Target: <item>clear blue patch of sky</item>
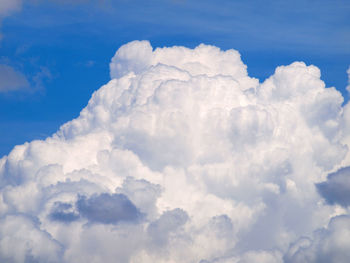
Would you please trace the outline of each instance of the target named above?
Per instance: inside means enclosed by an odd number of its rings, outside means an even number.
[[[35,139],[42,139],[56,131],[60,125],[78,116],[79,112],[87,103],[93,91],[97,89],[109,80],[109,61],[116,51],[121,45],[133,40],[149,39],[154,47],[178,45],[194,47],[201,43],[211,44],[224,49],[234,48],[240,52],[250,75],[263,80],[272,74],[277,66],[289,64],[295,61],[301,61],[318,66],[321,70],[323,79],[327,86],[335,86],[347,98],[345,87],[347,83],[346,70],[350,63],[350,0],[306,0],[284,1],[260,0],[240,1],[224,0],[218,1],[200,0],[164,0],[76,1],[57,1],[29,0],[24,2],[22,10],[3,19],[1,29],[3,37],[0,43],[0,62],[10,65],[25,74],[32,86],[33,92],[23,92],[19,91],[0,95],[0,156],[6,154],[16,145]]]

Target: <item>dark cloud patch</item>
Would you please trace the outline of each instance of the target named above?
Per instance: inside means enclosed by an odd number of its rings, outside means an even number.
[[[79,215],[76,212],[72,211],[73,207],[72,205],[68,203],[56,202],[50,214],[50,218],[55,221],[58,221],[68,223],[79,219]]]
[[[334,173],[329,174],[326,181],[321,183],[316,184],[316,187],[321,196],[330,204],[338,204],[344,207],[350,206],[350,167],[346,167],[341,169]]]
[[[79,196],[78,200],[76,204],[78,210],[81,216],[85,217],[91,222],[107,224],[115,224],[121,221],[137,221],[141,216],[141,214],[136,206],[130,201],[126,195],[122,194],[110,194],[104,193],[99,195],[95,195],[87,199],[85,196]]]

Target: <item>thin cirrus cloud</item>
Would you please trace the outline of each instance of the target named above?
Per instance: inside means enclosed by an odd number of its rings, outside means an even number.
[[[350,223],[346,194],[335,193],[348,179],[346,167],[332,174],[337,168],[349,166],[348,144],[350,111],[348,105],[343,105],[343,97],[336,89],[327,87],[320,77],[320,70],[315,66],[299,62],[276,68],[275,73],[261,83],[247,74],[247,67],[236,50],[223,51],[216,47],[202,44],[193,49],[179,46],[153,49],[148,41],[133,41],[121,47],[112,59],[110,65],[111,80],[94,93],[79,117],[65,124],[51,137],[16,146],[8,155],[0,159],[0,224],[0,260],[12,262],[92,262],[144,262],[299,262],[347,262],[350,245],[347,238]],[[17,249],[9,249],[15,243]]]

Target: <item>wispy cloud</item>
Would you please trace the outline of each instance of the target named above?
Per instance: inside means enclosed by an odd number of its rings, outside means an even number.
[[[28,90],[30,86],[30,85],[25,75],[11,67],[7,65],[1,65],[0,63],[0,92],[8,92],[22,90]]]
[[[8,16],[9,15],[16,11],[20,10],[22,5],[22,0],[1,0],[0,3],[0,17]]]
[[[0,31],[2,26],[2,21],[4,17],[8,16],[15,12],[20,10],[22,6],[22,0],[1,0],[0,3]],[[0,42],[2,38],[1,30],[0,33]]]
[[[29,78],[21,72],[17,70],[13,67],[5,64],[0,64],[0,93],[24,92],[28,93],[39,92],[44,91],[46,82],[51,80],[53,76],[48,68],[43,66],[39,68],[40,69]]]

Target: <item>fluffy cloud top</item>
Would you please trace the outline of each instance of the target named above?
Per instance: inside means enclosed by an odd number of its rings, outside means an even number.
[[[57,133],[43,141],[35,141],[15,147],[9,155],[0,159],[0,209],[2,224],[0,235],[0,257],[10,262],[116,262],[179,262],[320,262],[320,254],[329,262],[346,262],[350,245],[346,238],[349,229],[348,207],[337,206],[348,197],[335,195],[339,181],[349,180],[347,175],[327,175],[346,164],[348,127],[348,111],[342,107],[343,99],[337,89],[325,87],[317,67],[299,62],[277,68],[274,74],[262,83],[249,76],[238,52],[233,50],[222,51],[218,48],[202,44],[194,49],[182,47],[158,48],[154,50],[148,41],[135,41],[120,47],[110,63],[112,80],[95,92],[79,117],[63,125]]]

